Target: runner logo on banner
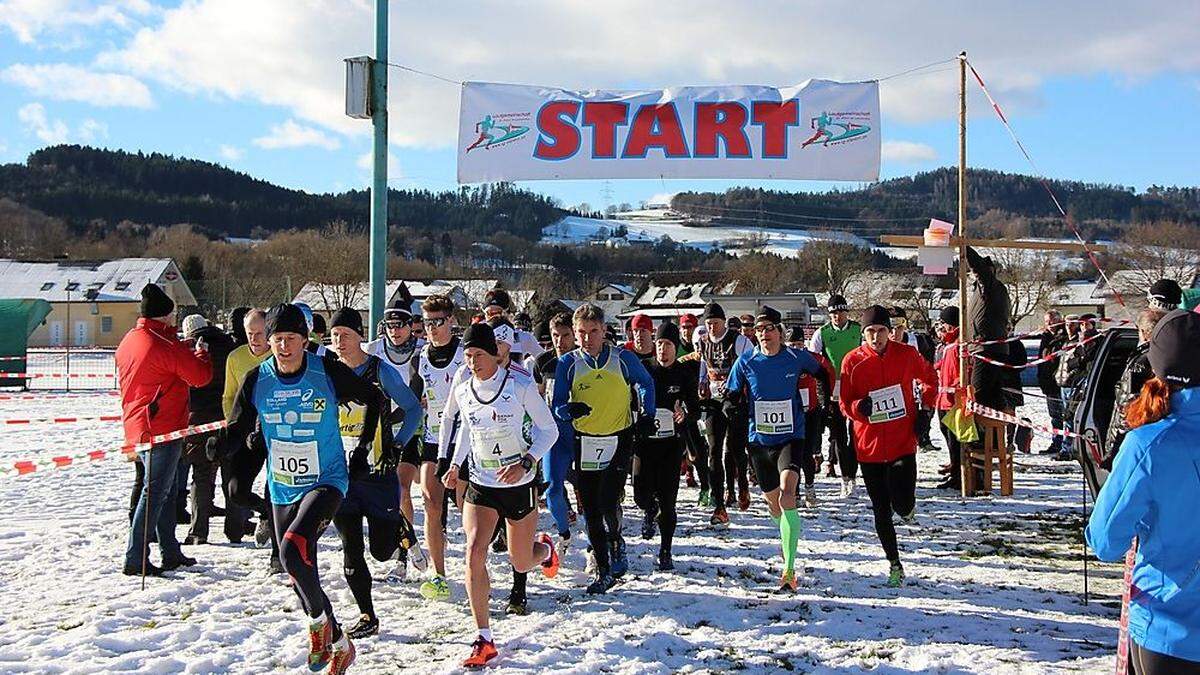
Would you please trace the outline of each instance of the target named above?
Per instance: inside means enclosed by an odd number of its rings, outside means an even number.
[[[842,83],[825,80],[811,80],[798,86],[778,88],[759,86],[687,87],[658,90],[598,90],[576,91],[534,86],[472,82],[462,85],[458,156],[459,183],[514,180],[642,178],[744,178],[869,181],[878,180],[881,142],[878,81]]]

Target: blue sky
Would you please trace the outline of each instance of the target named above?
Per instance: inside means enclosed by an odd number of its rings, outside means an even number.
[[[651,87],[716,83],[793,84],[812,77],[852,80],[887,75],[954,55],[964,47],[1046,175],[1131,186],[1200,184],[1196,170],[1200,139],[1200,3],[1140,3],[1135,13],[1127,3],[1009,2],[967,8],[932,2],[858,4],[851,22],[826,3],[792,2],[540,2],[392,2],[392,60],[457,79],[523,82],[571,87]],[[208,159],[279,184],[314,191],[340,191],[369,183],[370,124],[342,116],[342,59],[371,49],[373,3],[359,0],[302,3],[279,0],[190,0],[178,4],[144,0],[0,0],[0,162],[22,162],[32,150],[61,141]],[[885,178],[956,163],[956,71],[948,65],[881,84]],[[393,69],[391,87],[393,186],[454,189],[457,86]],[[970,166],[1029,173],[1028,167],[972,82],[969,147]],[[740,183],[794,191],[827,189],[831,184],[806,182],[611,180],[612,203],[632,202],[684,190],[718,190]],[[603,208],[605,182],[543,181],[523,184],[572,205],[582,202]]]

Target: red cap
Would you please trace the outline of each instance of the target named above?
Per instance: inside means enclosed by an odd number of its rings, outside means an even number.
[[[680,326],[691,326],[693,327],[698,325],[698,320],[696,316],[690,313],[684,313],[680,318]]]
[[[633,315],[631,327],[635,330],[654,330],[653,321],[648,315],[641,313]]]

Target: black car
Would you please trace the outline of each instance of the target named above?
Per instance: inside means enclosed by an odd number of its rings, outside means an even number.
[[[1117,382],[1138,343],[1138,331],[1131,327],[1115,327],[1106,330],[1095,358],[1089,366],[1087,374],[1068,402],[1067,418],[1073,420],[1072,429],[1085,438],[1072,438],[1072,446],[1094,498],[1110,473],[1099,464],[1105,453],[1105,443],[1115,404]]]

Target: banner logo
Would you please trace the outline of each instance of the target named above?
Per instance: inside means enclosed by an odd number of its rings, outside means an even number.
[[[845,112],[831,113],[823,111],[819,116],[810,119],[810,128],[814,130],[814,134],[802,143],[801,149],[818,143],[823,147],[859,138],[869,133],[872,127],[864,122],[870,120],[870,113],[865,111],[859,112]]]
[[[525,135],[531,128],[527,125],[518,125],[517,121],[529,121],[533,117],[528,113],[507,113],[499,114],[494,118],[490,114],[485,116],[481,121],[476,123],[475,130],[479,135],[473,143],[466,148],[466,152],[478,149],[488,149],[509,143]]]

